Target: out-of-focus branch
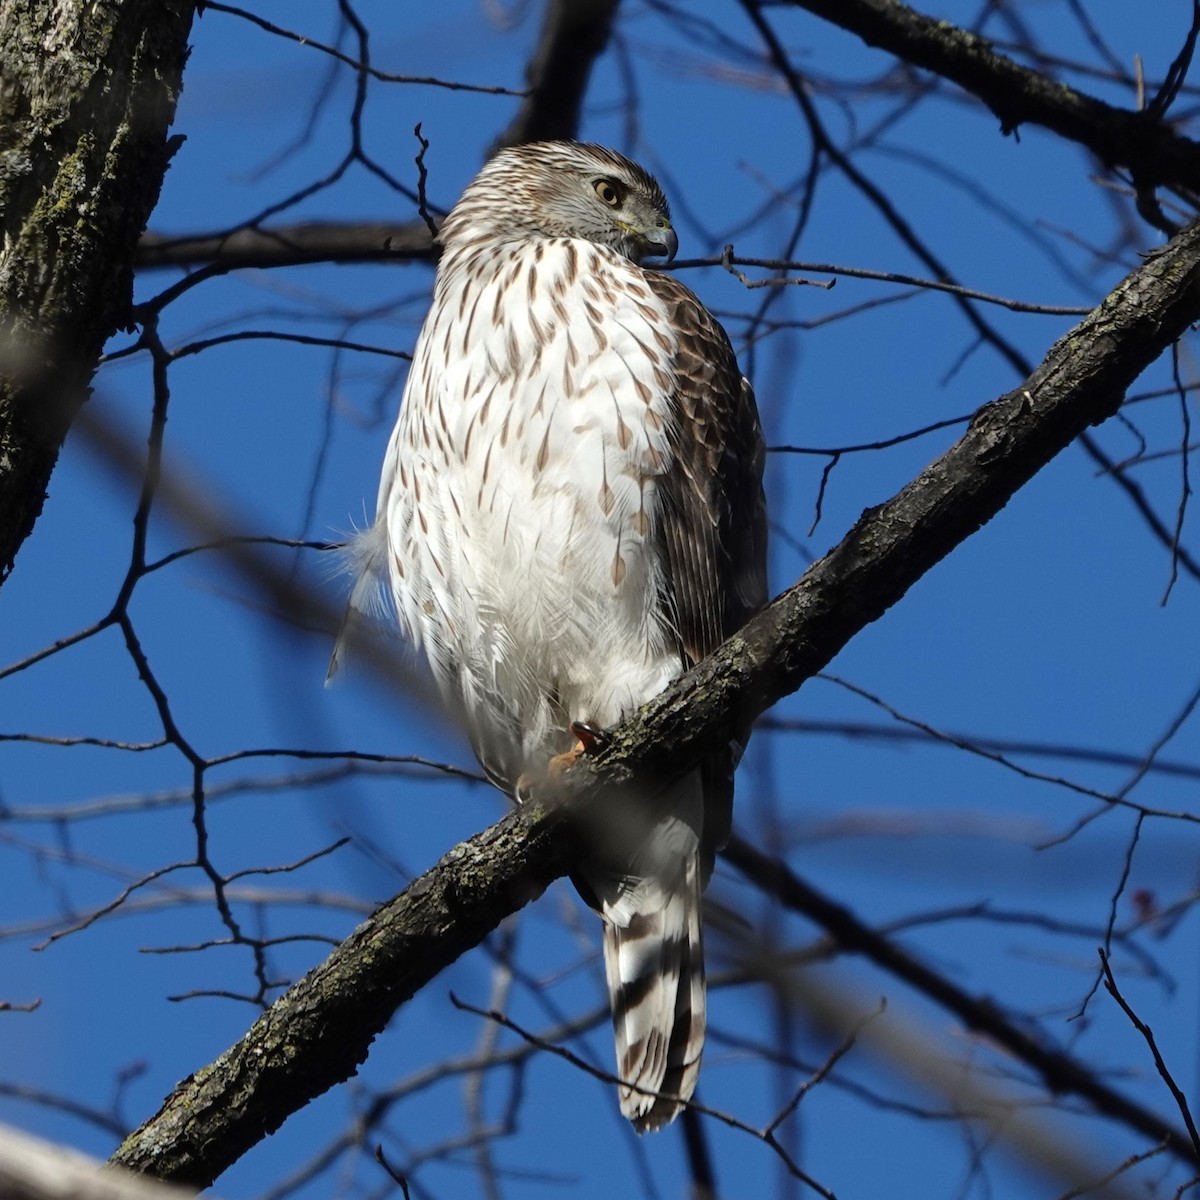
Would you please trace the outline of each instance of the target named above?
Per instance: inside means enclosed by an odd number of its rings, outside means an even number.
[[[1096,310],[1052,347],[1043,362],[1021,386],[978,411],[964,437],[888,502],[863,514],[844,540],[720,649],[617,729],[600,755],[582,759],[553,785],[564,805],[550,804],[539,787],[525,807],[449,853],[269,1009],[240,1043],[177,1088],[160,1112],[126,1140],[113,1161],[169,1179],[203,1185],[315,1095],[353,1072],[398,1005],[556,877],[571,871],[593,843],[565,813],[595,813],[602,792],[605,825],[623,795],[638,795],[643,815],[650,795],[826,664],[852,636],[902,598],[908,587],[1002,508],[1017,490],[1088,426],[1114,413],[1131,381],[1200,316],[1200,229],[1200,223],[1185,230],[1125,279]]]
[[[1032,1035],[1028,1029],[1014,1024],[992,1000],[969,995],[951,980],[912,957],[896,943],[863,923],[856,915],[795,875],[784,863],[765,854],[736,836],[724,850],[724,857],[756,885],[785,906],[808,917],[827,931],[843,948],[863,955],[894,977],[899,978],[960,1019],[967,1028],[981,1034],[1038,1073],[1051,1095],[1073,1094],[1086,1100],[1096,1111],[1134,1128],[1182,1159],[1200,1164],[1200,1155],[1188,1137],[1160,1115],[1132,1101],[1098,1078],[1078,1059]]]
[[[140,268],[185,267],[216,264],[227,270],[320,263],[378,262],[387,260],[434,262],[437,254],[430,232],[422,221],[404,224],[380,222],[313,222],[269,228],[242,227],[225,234],[219,233],[170,236],[147,231],[139,242],[135,263]]]
[[[575,138],[579,131],[582,104],[593,65],[606,46],[620,0],[553,0],[548,4],[538,45],[525,71],[529,90],[513,120],[496,141],[492,150],[533,141]]]
[[[1023,124],[1038,125],[1086,147],[1105,165],[1128,168],[1138,186],[1164,185],[1194,196],[1200,194],[1200,144],[1180,135],[1156,116],[1110,105],[994,51],[987,40],[943,20],[933,19],[896,0],[789,0],[794,6],[802,8],[908,63],[940,75],[983,101],[1000,120],[1002,131],[1009,134]]]
[[[0,1125],[0,1195],[6,1200],[184,1200],[192,1193],[112,1168],[77,1152]]]
[[[176,464],[156,482],[155,511],[164,513],[203,544],[212,544],[224,562],[269,605],[269,611],[299,628],[320,633],[329,639],[330,648],[344,618],[345,604],[332,601],[303,584],[265,552],[258,539],[244,536],[230,515],[215,501],[219,491],[189,476]],[[402,691],[430,717],[444,715],[429,676],[415,668],[409,656],[400,651],[395,640],[371,636],[369,630],[355,626],[347,630],[351,669],[364,671]],[[107,468],[135,489],[147,471],[145,447],[132,435],[100,417],[93,404],[80,415],[76,431]]]
[[[873,1055],[895,1075],[910,1080],[946,1108],[963,1114],[965,1119],[982,1124],[989,1134],[1019,1162],[1078,1195],[1085,1194],[1095,1200],[1132,1200],[1142,1194],[1134,1181],[1123,1181],[1124,1170],[1166,1149],[1157,1137],[1150,1151],[1112,1170],[1100,1147],[1080,1143],[1066,1134],[1064,1123],[1049,1116],[1041,1106],[1028,1112],[1029,1099],[1002,1085],[969,1057],[957,1058],[939,1050],[931,1034],[901,1017],[893,1005],[879,1019],[865,1020],[870,1009],[843,989],[819,981],[813,974],[771,979],[785,1000],[835,1040],[856,1031],[855,1053]]]
[[[185,0],[115,0],[107,5],[52,4],[42,0],[12,0],[0,6],[0,309],[0,583],[11,570],[16,553],[38,518],[62,441],[84,396],[105,341],[129,320],[131,270],[137,240],[155,203],[175,144],[169,137],[195,4]]]

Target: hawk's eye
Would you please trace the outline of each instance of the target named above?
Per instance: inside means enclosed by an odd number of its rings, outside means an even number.
[[[603,203],[614,208],[619,207],[623,201],[624,193],[620,185],[613,180],[602,178],[595,181],[594,190]]]

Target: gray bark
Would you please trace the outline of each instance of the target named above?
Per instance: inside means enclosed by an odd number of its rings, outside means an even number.
[[[157,198],[175,144],[166,134],[174,115],[194,7],[188,0],[72,0],[0,0],[0,584],[11,571],[15,556],[39,516],[61,444],[88,387],[105,340],[130,321],[132,265],[138,241]]]

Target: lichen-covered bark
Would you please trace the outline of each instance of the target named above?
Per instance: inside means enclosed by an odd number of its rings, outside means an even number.
[[[17,551],[38,517],[61,443],[86,391],[105,341],[129,320],[132,264],[137,242],[156,200],[173,148],[167,132],[174,115],[194,7],[192,0],[0,0],[0,583],[9,575]]]
[[[999,511],[1021,486],[1090,425],[1113,415],[1131,381],[1200,316],[1200,227],[1197,222],[1124,280],[1097,309],[1057,343],[1025,383],[980,410],[965,435],[890,501],[865,513],[842,542],[731,640],[617,730],[604,753],[581,760],[554,785],[563,809],[541,797],[454,850],[363,926],[261,1017],[243,1040],[174,1091],[161,1111],[127,1139],[113,1161],[166,1180],[205,1186],[247,1149],[316,1095],[353,1073],[396,1008],[553,879],[572,871],[597,840],[583,816],[594,813],[604,831],[638,814],[659,785],[693,765],[709,749],[823,667],[854,635],[900,599],[912,584]],[[1062,1083],[1102,1112],[1117,1113],[1121,1107],[1076,1076]],[[642,798],[622,814],[618,796]]]

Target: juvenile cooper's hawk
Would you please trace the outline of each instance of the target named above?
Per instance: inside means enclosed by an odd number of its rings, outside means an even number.
[[[387,575],[403,631],[425,652],[443,694],[462,715],[476,753],[491,779],[512,794],[519,777],[576,745],[572,723],[601,728],[614,725],[734,632],[765,598],[765,518],[761,479],[764,449],[753,395],[721,326],[684,285],[640,265],[643,256],[673,256],[677,243],[661,187],[641,166],[602,146],[558,142],[503,149],[482,169],[441,227],[443,256],[382,472],[375,525],[364,537],[364,553]],[[701,892],[729,828],[736,746],[715,748],[709,760],[654,802],[663,816],[625,861],[592,859],[576,882],[604,919],[604,953],[615,1031],[622,1111],[643,1132],[671,1121],[695,1086],[706,1025],[700,919]]]

